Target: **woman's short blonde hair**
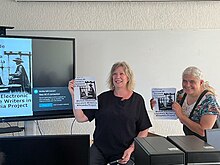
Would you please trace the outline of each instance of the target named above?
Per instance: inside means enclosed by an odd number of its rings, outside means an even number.
[[[111,90],[114,90],[113,78],[113,74],[115,70],[119,67],[123,67],[125,74],[128,78],[128,81],[127,86],[128,90],[132,90],[130,91],[134,90],[135,83],[134,78],[133,72],[130,67],[127,63],[123,61],[124,62],[117,62],[114,64],[113,64],[110,72],[108,78],[108,82],[107,80],[108,85]]]

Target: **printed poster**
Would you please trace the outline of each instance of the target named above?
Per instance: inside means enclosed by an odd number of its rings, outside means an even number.
[[[75,109],[98,109],[98,103],[97,96],[96,83],[95,79],[91,77],[77,77],[76,79],[75,77],[74,90],[74,105]]]
[[[152,99],[153,97],[156,103],[157,104],[153,107],[154,113],[154,118],[157,119],[177,119],[177,117],[175,113],[176,112],[172,110],[172,104],[175,100],[176,96],[176,88],[152,88]]]

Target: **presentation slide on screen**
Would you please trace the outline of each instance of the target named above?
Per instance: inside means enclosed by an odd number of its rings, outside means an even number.
[[[31,86],[32,86],[30,78],[31,76],[31,70],[32,62],[31,64],[32,52],[32,43],[31,39],[22,39],[4,38],[0,38],[0,117],[18,116],[27,115],[33,115],[32,108],[32,103]]]
[[[38,71],[34,71],[34,67],[32,67],[34,62],[33,58],[33,39],[23,38],[13,38],[1,37],[0,40],[0,118],[4,117],[27,116],[32,116],[35,111],[56,110],[61,110],[70,109],[71,106],[68,89],[65,87],[35,87],[33,80],[33,73]]]

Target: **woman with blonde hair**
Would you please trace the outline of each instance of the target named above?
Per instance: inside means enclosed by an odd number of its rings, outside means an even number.
[[[121,164],[132,165],[134,164],[132,154],[134,150],[134,146],[133,142],[135,137],[146,137],[148,134],[148,129],[152,126],[148,115],[146,109],[145,105],[144,100],[141,95],[133,91],[134,87],[134,80],[133,73],[129,66],[126,62],[118,62],[112,65],[108,80],[109,90],[102,93],[98,96],[98,109],[90,109],[84,110],[78,109],[73,109],[75,117],[78,122],[83,122],[95,120],[95,130],[93,135],[94,141],[90,149],[90,165]],[[71,80],[68,87],[72,97],[72,100],[74,100],[74,80]]]

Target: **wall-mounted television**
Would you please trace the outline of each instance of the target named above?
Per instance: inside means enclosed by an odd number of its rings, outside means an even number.
[[[58,118],[73,117],[71,96],[68,91],[67,85],[69,80],[75,78],[75,39],[73,38],[25,36],[0,36],[0,122],[19,121],[33,120]]]

